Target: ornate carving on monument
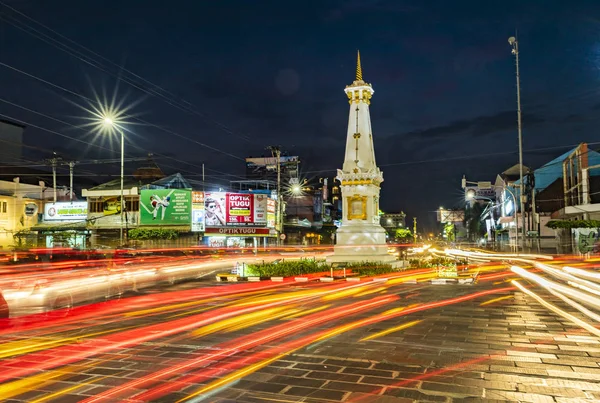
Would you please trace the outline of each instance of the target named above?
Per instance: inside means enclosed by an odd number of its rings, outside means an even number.
[[[347,216],[348,220],[367,220],[367,196],[354,195],[347,197],[347,209],[348,213]]]

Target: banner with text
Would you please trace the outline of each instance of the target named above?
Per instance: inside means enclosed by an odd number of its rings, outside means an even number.
[[[205,224],[204,220],[205,218],[205,214],[204,193],[199,191],[192,191],[192,209],[191,228],[192,232],[203,232],[205,229]]]
[[[141,191],[140,198],[140,225],[190,225],[191,221],[191,191],[186,189],[146,189]]]

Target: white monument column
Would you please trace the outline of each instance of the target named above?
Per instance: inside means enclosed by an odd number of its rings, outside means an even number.
[[[346,262],[369,261],[390,262],[396,260],[394,256],[387,253],[386,232],[380,224],[379,209],[380,186],[383,181],[383,174],[376,164],[369,109],[370,101],[374,92],[371,85],[363,81],[360,54],[358,53],[356,80],[345,89],[350,105],[345,157],[342,170],[338,169],[336,178],[341,182],[342,206],[343,215],[341,227],[337,229],[334,254],[328,257],[329,262]]]

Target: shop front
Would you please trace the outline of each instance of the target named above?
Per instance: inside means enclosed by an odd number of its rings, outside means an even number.
[[[31,229],[38,232],[38,246],[48,248],[67,247],[83,249],[88,248],[91,232],[87,227],[88,202],[84,201],[74,201],[70,202],[65,202],[45,203],[43,213],[43,219]]]
[[[204,237],[206,245],[212,248],[257,248],[266,247],[270,244],[269,240],[275,240],[277,235],[275,229],[256,227],[206,227]]]

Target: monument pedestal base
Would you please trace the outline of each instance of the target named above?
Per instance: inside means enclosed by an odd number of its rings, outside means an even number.
[[[345,262],[349,263],[356,262],[378,262],[391,263],[397,261],[396,257],[388,253],[388,247],[386,243],[386,232],[380,225],[376,224],[360,223],[339,228],[336,234],[337,238],[334,250],[334,254],[327,257],[327,263]]]

